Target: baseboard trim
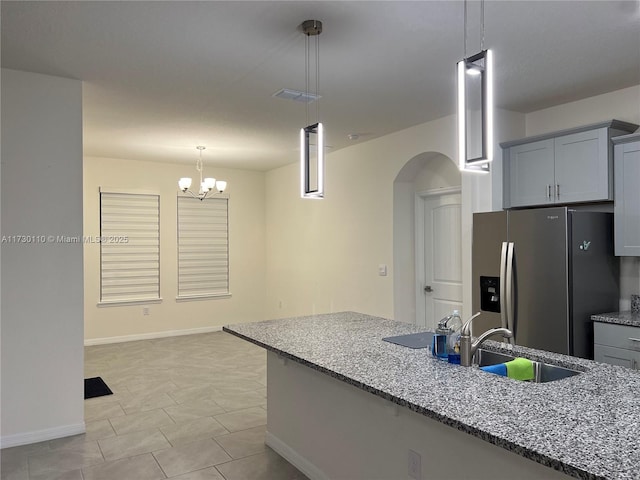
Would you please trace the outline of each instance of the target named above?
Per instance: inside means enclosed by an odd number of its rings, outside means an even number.
[[[86,429],[84,421],[82,423],[57,427],[29,432],[5,436],[0,437],[0,448],[6,448],[30,444],[80,434],[85,433]]]
[[[187,335],[222,331],[222,326],[215,326],[213,327],[205,327],[189,329],[146,333],[122,336],[97,338],[91,339],[85,339],[84,344],[86,346],[90,346],[126,342],[152,339],[169,337]]]
[[[300,455],[299,453],[274,435],[267,431],[265,437],[265,443],[276,452],[312,480],[329,480],[329,477],[321,470],[308,460]]]

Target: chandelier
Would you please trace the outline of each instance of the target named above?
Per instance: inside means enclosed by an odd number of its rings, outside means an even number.
[[[198,193],[194,193],[190,188],[192,184],[192,178],[188,177],[180,178],[179,183],[178,181],[179,188],[183,193],[187,193],[196,199],[203,200],[209,196],[223,193],[227,185],[228,182],[209,177],[203,179],[203,170],[202,151],[206,149],[205,145],[196,147],[199,151],[199,156],[196,162],[196,169],[199,173],[200,177],[200,187]]]

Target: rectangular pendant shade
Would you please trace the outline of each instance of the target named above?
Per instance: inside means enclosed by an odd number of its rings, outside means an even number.
[[[324,136],[322,123],[317,123],[300,129],[300,146],[301,198],[316,198],[320,199],[324,197]]]
[[[457,62],[457,71],[458,137],[459,166],[460,170],[481,173],[489,173],[488,163],[493,160],[493,66],[492,51],[484,50],[479,53]]]

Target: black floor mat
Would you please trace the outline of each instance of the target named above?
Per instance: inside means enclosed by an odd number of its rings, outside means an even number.
[[[84,398],[86,399],[109,395],[114,394],[102,379],[101,377],[95,377],[93,378],[89,378],[84,380],[85,385],[84,386]]]

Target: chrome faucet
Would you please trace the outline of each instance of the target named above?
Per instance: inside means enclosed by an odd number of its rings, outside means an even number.
[[[460,339],[460,364],[463,366],[471,366],[473,358],[477,350],[485,340],[494,335],[500,334],[505,338],[513,338],[513,333],[509,329],[503,328],[492,328],[483,333],[474,341],[472,340],[471,333],[471,324],[474,319],[479,316],[481,312],[478,312],[466,321],[462,327]]]

